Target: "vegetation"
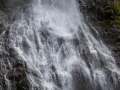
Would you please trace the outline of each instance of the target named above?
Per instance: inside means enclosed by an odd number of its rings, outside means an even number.
[[[114,3],[110,2],[107,2],[106,5],[107,7],[105,9],[106,18],[105,18],[101,20],[101,24],[103,24],[106,28],[112,25],[117,25],[120,29],[120,0]]]

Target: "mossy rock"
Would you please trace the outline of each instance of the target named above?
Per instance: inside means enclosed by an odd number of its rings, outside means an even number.
[[[120,42],[118,42],[113,45],[117,46],[120,46]]]
[[[120,25],[120,1],[118,1],[114,3],[110,3],[110,1],[107,5],[110,7],[112,7],[106,10],[107,15],[111,15],[110,16],[107,20],[109,22],[111,22],[107,24],[114,25],[112,24]]]

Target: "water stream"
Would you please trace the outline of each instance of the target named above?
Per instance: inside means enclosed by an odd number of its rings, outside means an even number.
[[[26,62],[28,68],[29,74],[28,72],[27,77],[30,83],[30,90],[119,90],[120,78],[120,70],[116,64],[115,60],[111,54],[111,52],[105,45],[100,38],[94,35],[91,30],[89,26],[84,22],[83,16],[78,7],[78,4],[76,0],[33,0],[35,1],[29,0],[8,0],[8,5],[11,5],[10,22],[5,25],[9,28],[10,35],[9,36],[10,44],[15,50],[22,59],[22,60]],[[96,30],[96,35],[100,34]],[[12,89],[7,89],[10,90]]]

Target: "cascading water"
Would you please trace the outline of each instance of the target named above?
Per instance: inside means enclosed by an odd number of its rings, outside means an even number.
[[[82,15],[79,11],[77,4],[77,1],[73,0],[36,0],[32,1],[28,0],[8,0],[8,5],[11,5],[10,21],[6,25],[7,28],[9,28],[9,40],[10,44],[22,59],[24,61],[27,63],[28,70],[27,77],[30,83],[30,90],[119,90],[120,86],[119,87],[120,81],[120,71],[116,64],[116,63],[109,50],[102,42],[100,39],[98,40],[95,38],[90,29],[85,22]],[[9,86],[8,90],[12,90]]]

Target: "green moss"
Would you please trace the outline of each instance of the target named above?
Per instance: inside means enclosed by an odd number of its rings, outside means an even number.
[[[120,12],[120,1],[117,2],[113,4],[114,8],[118,11],[119,14]]]
[[[114,25],[116,25],[120,26],[120,0],[119,1],[115,2],[117,3],[107,2],[106,6],[110,8],[105,9],[106,17],[108,18],[102,18],[100,23],[106,28],[108,28]]]
[[[116,45],[114,46],[120,46],[120,42],[118,42],[114,44]]]
[[[17,90],[17,88],[14,88],[14,90]]]
[[[20,72],[22,71],[18,72],[18,74],[19,78],[18,83],[21,84],[23,83],[23,79],[25,76],[24,77],[24,72]]]
[[[107,11],[106,9],[106,13],[110,13],[112,15],[116,14],[114,13],[116,12],[112,9],[108,9]]]
[[[18,72],[18,76],[22,76],[22,72]]]
[[[108,29],[112,27],[113,25],[117,25],[119,28],[120,24],[120,0],[117,0],[114,4],[113,0],[112,1],[110,0],[106,0],[103,2],[101,2],[97,3],[96,0],[94,0],[92,1],[96,4],[94,6],[91,1],[90,4],[91,5],[89,9],[88,7],[88,14],[92,16],[94,16],[100,21],[101,25],[104,25],[102,26]]]
[[[22,84],[23,80],[21,79],[19,82],[19,84]]]

